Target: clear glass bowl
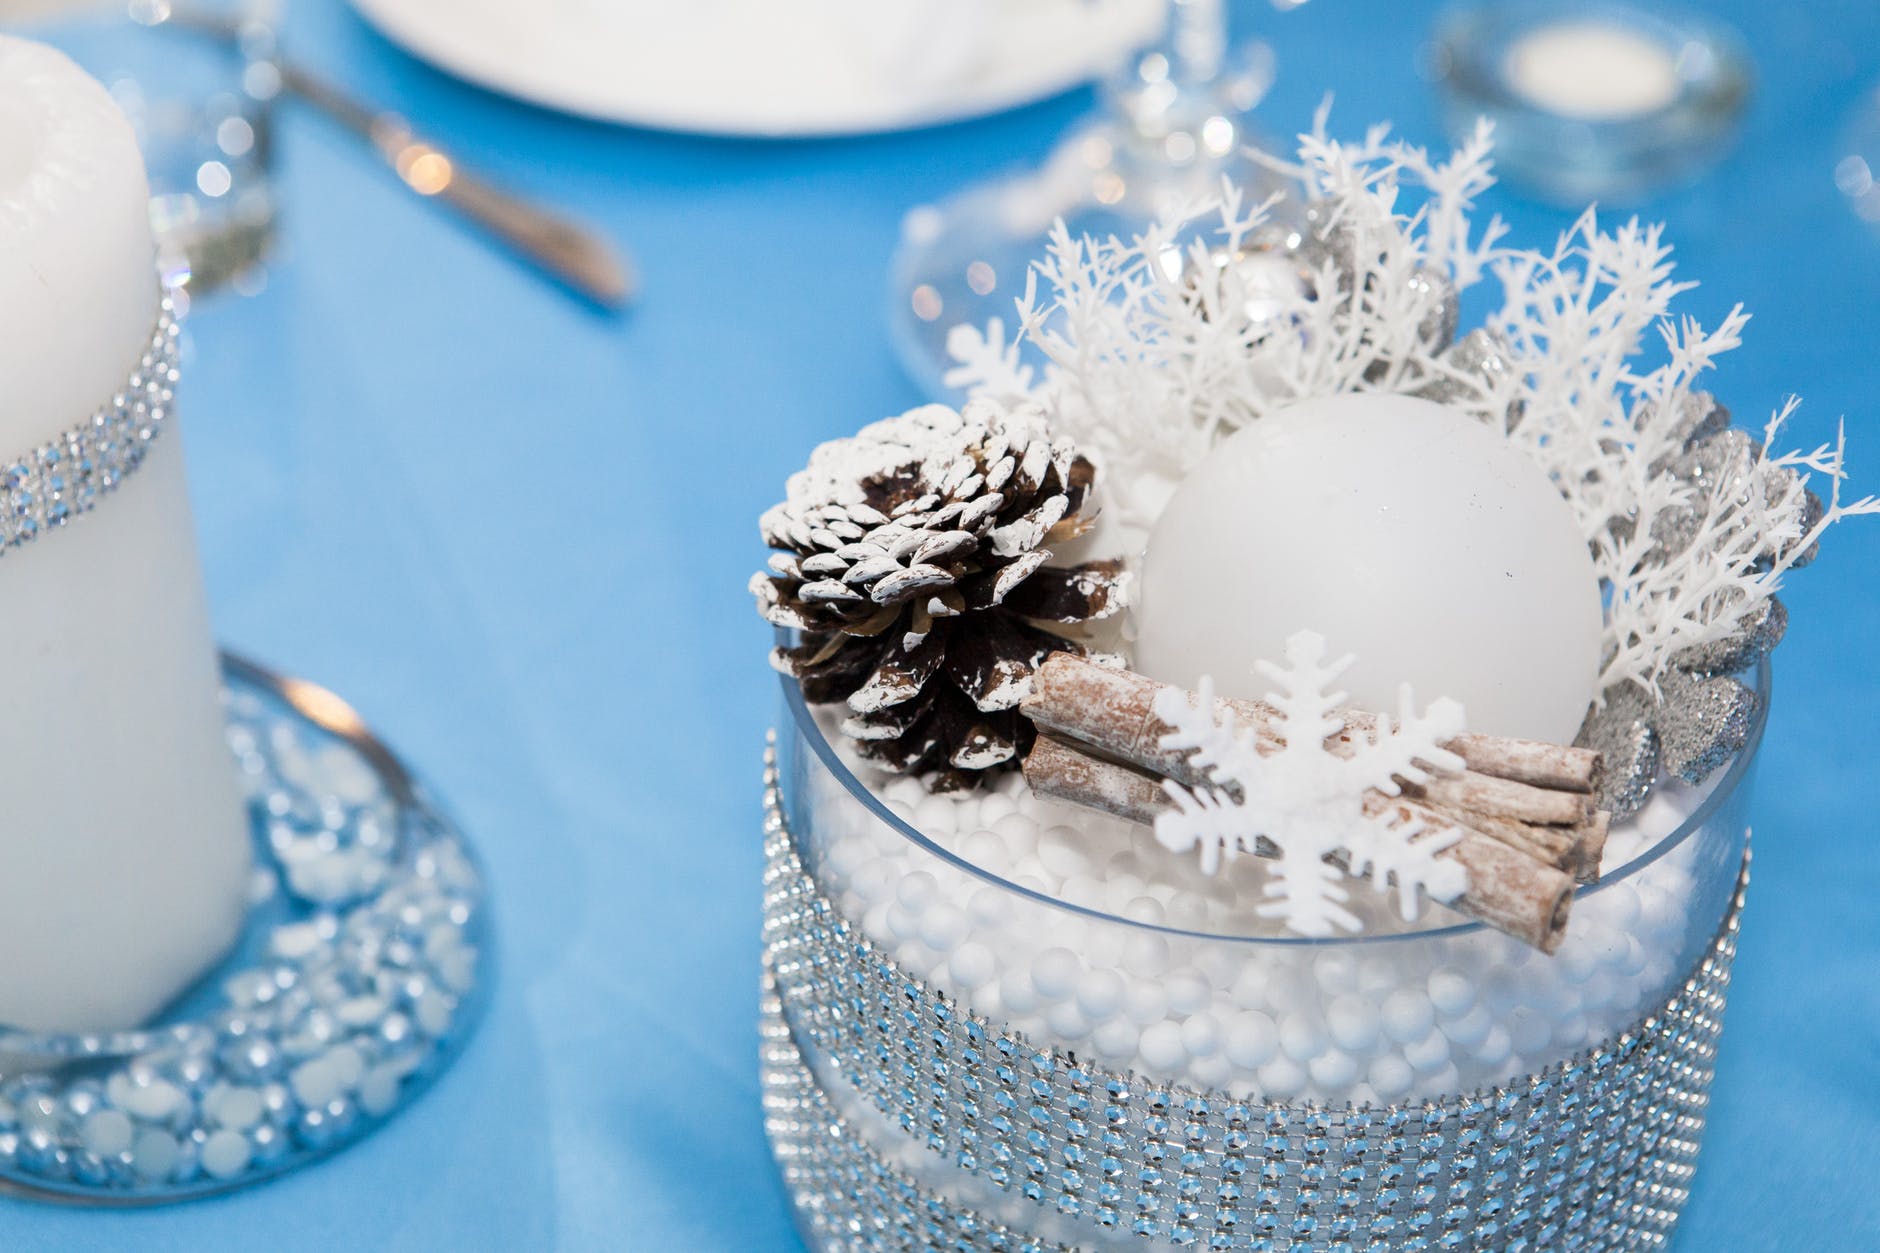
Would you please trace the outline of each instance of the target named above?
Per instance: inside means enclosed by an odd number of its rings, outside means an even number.
[[[1750,61],[1738,36],[1715,22],[1665,6],[1636,6],[1613,0],[1497,0],[1451,10],[1440,22],[1434,50],[1447,126],[1453,136],[1467,135],[1484,115],[1496,124],[1496,165],[1508,180],[1552,202],[1570,206],[1636,201],[1697,174],[1725,151],[1735,138],[1751,89]],[[1516,55],[1546,33],[1568,32],[1571,46],[1554,45],[1550,91],[1523,84]],[[1593,76],[1611,71],[1613,59],[1647,49],[1640,73],[1669,70],[1661,95],[1640,83]],[[1563,93],[1581,107],[1551,106],[1550,96]],[[1654,67],[1650,49],[1657,49],[1663,61]]]
[[[887,794],[876,794],[787,678],[778,759],[783,815],[796,855],[835,911],[905,972],[1039,1046],[1070,1049],[1098,1067],[1243,1098],[1362,1104],[1434,1099],[1533,1074],[1624,1033],[1667,1001],[1703,960],[1731,908],[1746,854],[1750,786],[1768,704],[1767,664],[1750,678],[1764,700],[1745,748],[1702,788],[1665,787],[1635,820],[1614,830],[1603,877],[1577,891],[1564,943],[1553,957],[1438,909],[1418,924],[1393,923],[1377,932],[1320,940],[1275,933],[1236,906],[1215,901],[1199,916],[1176,901],[1237,887],[1185,879],[1139,828],[1031,797],[1013,782],[973,804],[981,815],[947,833],[947,800],[916,800],[911,781],[874,780]],[[1033,841],[1055,868],[1019,882],[974,863],[982,826],[1007,849]],[[1159,907],[1133,901],[1125,915],[1086,903],[1095,877],[1135,873]],[[1251,863],[1243,893],[1257,893],[1258,863]]]

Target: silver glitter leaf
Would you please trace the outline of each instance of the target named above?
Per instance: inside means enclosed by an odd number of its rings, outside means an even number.
[[[1590,711],[1574,743],[1601,753],[1601,762],[1594,786],[1600,807],[1610,812],[1615,823],[1630,817],[1642,808],[1660,772],[1660,739],[1652,723],[1661,707],[1651,694],[1629,683],[1607,694],[1603,707]]]
[[[1787,623],[1787,610],[1777,598],[1770,597],[1740,622],[1737,630],[1724,638],[1683,650],[1672,657],[1673,664],[1685,672],[1709,676],[1737,674],[1771,652],[1784,636]]]
[[[1725,676],[1701,676],[1674,669],[1666,671],[1659,681],[1664,697],[1653,722],[1660,739],[1663,768],[1688,783],[1698,784],[1731,759],[1747,741],[1751,724],[1760,707],[1760,697],[1737,679]]]

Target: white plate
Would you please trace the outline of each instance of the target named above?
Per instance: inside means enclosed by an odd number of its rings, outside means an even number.
[[[725,135],[802,136],[867,133],[935,124],[996,112],[1056,94],[1101,73],[1158,32],[1166,0],[352,0],[362,15],[414,55],[480,85],[565,112],[661,129]]]

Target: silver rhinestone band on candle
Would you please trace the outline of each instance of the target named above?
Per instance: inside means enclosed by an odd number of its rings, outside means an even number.
[[[1038,1046],[901,970],[838,911],[805,870],[784,817],[773,771],[767,796],[766,967],[777,991],[764,1036],[769,1130],[805,1221],[827,1249],[1058,1249],[1065,1223],[1080,1234],[1067,1242],[1222,1250],[1639,1248],[1662,1244],[1682,1210],[1700,1139],[1748,867],[1718,934],[1679,990],[1631,1028],[1550,1068],[1494,1087],[1425,1103],[1355,1107],[1241,1100],[1092,1066],[1070,1051]],[[867,1113],[883,1135],[918,1147],[914,1170],[900,1153],[892,1162],[841,1113],[845,1102]],[[1030,1222],[992,1216],[953,1198],[968,1189],[1023,1199]]]
[[[178,323],[171,300],[164,295],[153,332],[121,390],[89,418],[46,443],[0,464],[0,553],[16,548],[87,513],[137,469],[171,415],[178,374]]]

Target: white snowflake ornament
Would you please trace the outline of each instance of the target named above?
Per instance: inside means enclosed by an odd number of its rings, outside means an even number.
[[[1438,901],[1453,901],[1467,886],[1463,866],[1439,855],[1461,837],[1454,828],[1432,829],[1368,798],[1372,793],[1394,798],[1404,783],[1421,784],[1435,775],[1461,772],[1463,760],[1440,746],[1465,730],[1462,705],[1445,697],[1417,716],[1409,684],[1401,688],[1398,716],[1378,719],[1377,731],[1333,750],[1327,742],[1346,729],[1339,708],[1347,696],[1331,687],[1355,659],[1349,655],[1326,663],[1327,641],[1315,632],[1301,631],[1287,639],[1285,667],[1261,660],[1256,668],[1277,686],[1267,699],[1276,711],[1277,744],[1239,726],[1230,712],[1217,719],[1211,679],[1202,679],[1197,703],[1176,689],[1159,694],[1153,712],[1173,729],[1161,742],[1166,749],[1193,750],[1191,763],[1209,783],[1195,788],[1165,783],[1174,806],[1155,822],[1156,840],[1175,853],[1198,848],[1202,870],[1211,874],[1240,854],[1278,855],[1260,912],[1309,937],[1360,929],[1362,921],[1347,908],[1346,877],[1368,877],[1380,893],[1395,885],[1403,918],[1416,920],[1421,892]]]

